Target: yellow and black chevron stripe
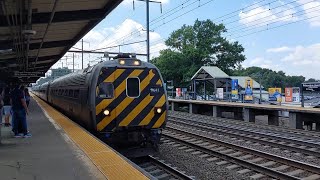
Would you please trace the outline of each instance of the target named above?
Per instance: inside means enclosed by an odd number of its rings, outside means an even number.
[[[102,99],[96,96],[96,113],[97,131],[113,131],[116,127],[137,126],[143,126],[147,128],[160,128],[165,125],[166,115],[166,99],[165,94],[159,73],[156,69],[150,69],[146,68],[142,69],[135,69],[131,68],[125,69],[108,68],[107,70],[103,70],[98,80],[97,87],[102,82],[111,82],[114,86],[114,99]],[[140,96],[136,98],[127,97],[126,92],[126,79],[130,77],[139,77],[140,81]],[[150,87],[161,87],[160,92],[154,95],[155,96],[150,95]],[[103,111],[107,108],[111,111],[110,116],[104,116]],[[154,108],[158,107],[162,108],[162,114],[155,113]]]

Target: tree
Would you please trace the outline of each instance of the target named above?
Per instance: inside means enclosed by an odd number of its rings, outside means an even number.
[[[237,42],[230,42],[221,35],[227,31],[223,24],[216,25],[210,20],[200,21],[196,20],[193,26],[188,25],[184,25],[179,29],[171,33],[170,37],[164,43],[170,48],[168,49],[160,51],[160,56],[150,60],[159,68],[163,75],[165,80],[169,80],[173,79],[179,85],[186,85],[192,76],[201,66],[208,65],[217,66],[228,74],[233,70],[240,67],[240,63],[244,61],[246,57],[242,54],[245,49]]]
[[[313,78],[309,78],[306,82],[316,82],[319,81]]]
[[[271,87],[280,87],[283,89],[286,87],[300,87],[301,83],[305,81],[305,77],[301,76],[286,76],[284,72],[280,71],[276,72],[269,69],[257,67],[249,67],[245,69],[242,68],[234,71],[233,71],[232,75],[241,76],[249,76],[259,82],[259,78],[261,74],[262,80],[262,86],[264,86],[266,90]]]

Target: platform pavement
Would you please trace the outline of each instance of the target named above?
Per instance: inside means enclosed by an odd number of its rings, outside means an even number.
[[[105,179],[105,177],[81,150],[64,134],[63,130],[56,129],[54,125],[49,121],[35,101],[31,99],[29,110],[30,108],[30,114],[27,118],[30,132],[32,133],[32,138],[14,138],[10,128],[6,127],[2,127],[2,143],[0,146],[0,179],[3,180],[52,180],[61,180],[65,179],[72,180],[76,180]]]

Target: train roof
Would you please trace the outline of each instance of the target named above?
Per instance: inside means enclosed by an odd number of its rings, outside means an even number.
[[[92,66],[90,66],[82,70],[68,74],[64,76],[62,76],[52,81],[51,83],[57,86],[63,85],[61,86],[76,85],[80,85],[85,83],[85,79],[88,73],[90,73],[94,71],[100,71],[101,68],[106,67],[114,67],[133,68],[156,68],[157,70],[156,66],[150,63],[143,61],[140,60],[136,58],[132,58],[118,57],[120,58],[101,62]],[[137,60],[141,61],[139,66],[135,66],[121,65],[119,64],[119,60]]]

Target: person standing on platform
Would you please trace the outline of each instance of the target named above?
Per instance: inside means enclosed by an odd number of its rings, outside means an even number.
[[[23,137],[27,138],[32,136],[30,133],[29,134],[27,128],[26,115],[30,113],[29,112],[24,95],[24,91],[20,88],[19,90],[19,86],[16,86],[11,95],[12,104],[13,116],[14,121],[13,124],[14,137]],[[20,131],[19,127],[20,125],[21,129]]]
[[[5,126],[7,127],[11,126],[10,122],[9,122],[11,114],[11,110],[10,95],[10,88],[8,87],[6,87],[4,91],[4,97],[3,99],[4,105],[3,109],[5,117]]]
[[[2,125],[2,121],[3,109],[4,102],[3,101],[4,95],[3,91],[4,92],[2,87],[0,87],[0,125]]]
[[[25,88],[24,91],[26,102],[28,108],[30,101],[30,96],[28,88]]]

